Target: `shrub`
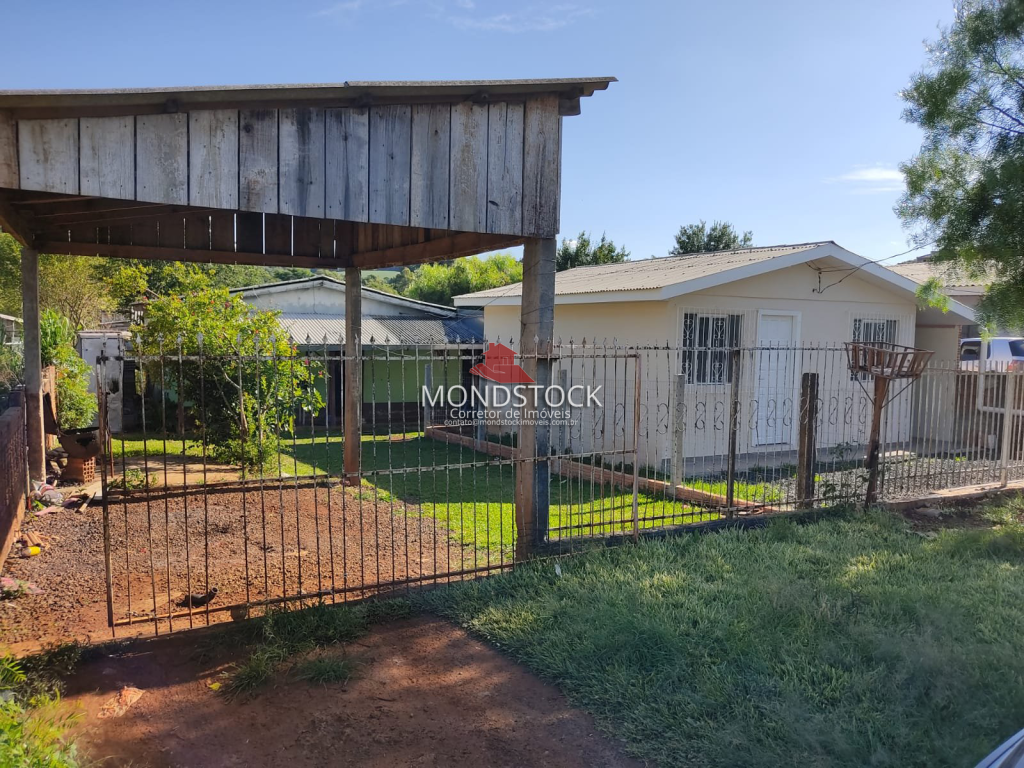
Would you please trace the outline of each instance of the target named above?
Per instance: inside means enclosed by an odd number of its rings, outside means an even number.
[[[42,313],[40,321],[41,358],[43,367],[53,365],[56,370],[56,391],[57,421],[62,430],[67,430],[87,427],[91,424],[98,408],[95,395],[89,392],[90,367],[78,354],[74,347],[76,332],[69,320],[53,310],[47,310]]]

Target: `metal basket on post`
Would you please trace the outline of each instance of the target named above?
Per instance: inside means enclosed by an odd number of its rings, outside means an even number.
[[[858,375],[857,380],[872,401],[873,409],[868,451],[865,465],[869,476],[865,502],[870,504],[877,500],[882,413],[889,394],[889,385],[892,380],[903,379],[911,382],[921,376],[934,353],[930,351],[883,341],[867,342],[845,342],[851,372],[874,377],[874,394],[867,391]]]

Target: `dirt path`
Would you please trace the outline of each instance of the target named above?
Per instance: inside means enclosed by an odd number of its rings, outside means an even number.
[[[118,637],[153,633],[151,617],[184,610],[176,606],[184,595],[219,589],[212,608],[338,589],[337,601],[373,594],[377,586],[484,566],[491,554],[460,544],[442,524],[399,501],[383,501],[364,490],[274,486],[264,492],[192,492],[188,496],[153,494],[149,501],[111,502],[109,507],[114,620],[132,617],[146,621],[118,629]],[[107,624],[102,508],[94,505],[80,515],[69,511],[27,519],[23,529],[39,534],[47,544],[41,555],[27,559],[9,557],[4,573],[39,585],[43,593],[0,602],[0,640],[22,653],[49,642],[72,639],[95,641],[112,637]],[[205,609],[193,609],[194,616],[173,619],[175,630],[239,618],[238,611],[206,613]],[[169,628],[166,620],[160,622],[161,633]]]
[[[103,765],[168,766],[455,766],[637,766],[622,755],[619,746],[597,732],[590,717],[570,707],[559,692],[487,646],[439,618],[419,618],[381,626],[343,651],[357,662],[357,676],[347,684],[316,686],[292,680],[286,674],[249,701],[227,701],[208,687],[223,669],[228,657],[199,662],[194,652],[195,638],[182,636],[141,642],[123,656],[84,664],[69,686],[68,699],[83,710],[81,747],[90,759],[109,759]],[[145,695],[120,718],[97,719],[97,712],[124,684],[141,688]]]

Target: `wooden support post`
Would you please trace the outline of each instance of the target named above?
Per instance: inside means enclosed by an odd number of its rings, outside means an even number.
[[[527,418],[527,411],[544,409],[544,395],[551,382],[551,360],[554,326],[554,297],[556,241],[552,238],[527,240],[524,246],[520,344],[522,367],[540,388],[531,390],[534,396],[521,415],[518,446],[519,456],[515,501],[517,534],[515,559],[522,560],[546,537],[548,531],[550,426],[546,420]]]
[[[361,465],[362,390],[361,305],[361,287],[360,270],[355,267],[347,267],[345,275],[345,352],[344,375],[344,481],[346,485],[359,485]]]
[[[731,519],[734,515],[735,497],[735,484],[738,430],[739,422],[739,389],[741,373],[740,363],[741,359],[739,349],[733,349],[730,353],[730,369],[731,379],[729,409],[729,437],[727,463],[727,480],[726,495],[727,517]]]
[[[874,504],[877,500],[880,457],[881,429],[882,415],[888,390],[889,380],[883,377],[876,376],[874,382],[874,399],[871,428],[866,463],[869,478],[866,495],[866,504]]]
[[[42,407],[42,373],[40,328],[38,254],[34,249],[24,248],[21,255],[23,316],[23,339],[25,382],[25,405],[27,424],[27,451],[29,475],[32,480],[45,482],[45,440]]]
[[[819,377],[817,373],[806,372],[802,374],[801,383],[797,473],[797,507],[806,510],[812,506],[815,495],[816,428]]]

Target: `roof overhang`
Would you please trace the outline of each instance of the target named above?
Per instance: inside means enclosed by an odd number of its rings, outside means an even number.
[[[198,109],[219,109],[275,107],[336,107],[471,100],[479,103],[514,100],[545,94],[558,95],[561,115],[579,115],[579,100],[605,88],[617,78],[610,77],[495,80],[411,81],[351,81],[322,84],[287,84],[97,89],[0,90],[0,109],[9,110],[19,119],[73,116],[109,116],[123,114],[149,114],[183,112]]]
[[[861,279],[897,293],[908,293],[915,298],[919,284],[832,242],[815,247],[737,267],[694,279],[678,282],[655,289],[609,291],[566,294],[555,294],[555,304],[577,304],[634,301],[663,301],[794,266],[827,259],[847,265],[850,273],[858,272]],[[507,295],[475,298],[473,293],[454,297],[456,307],[472,307],[509,305],[518,306],[521,301],[521,283],[510,287]],[[973,323],[975,318],[973,309],[950,298],[947,313],[931,307],[918,312],[930,321],[937,312],[945,325]]]

